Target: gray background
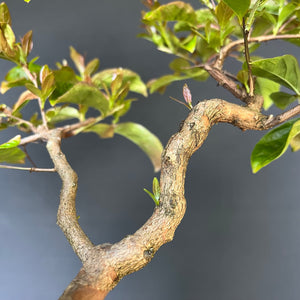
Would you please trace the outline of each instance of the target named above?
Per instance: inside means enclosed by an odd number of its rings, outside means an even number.
[[[123,279],[107,299],[162,299],[249,300],[298,300],[300,292],[300,244],[299,155],[289,152],[254,176],[251,172],[249,160],[252,149],[263,133],[243,132],[229,125],[218,125],[213,128],[204,146],[193,156],[189,165],[186,180],[187,213],[176,233],[174,241],[162,247],[153,260],[146,268]],[[1,201],[0,218],[1,245],[0,250],[0,299],[7,300],[57,299],[64,289],[80,269],[80,263],[55,223],[60,181],[56,174],[31,174],[18,171],[0,170]],[[39,64],[49,63],[52,68],[56,62],[68,57],[69,46],[72,45],[89,59],[100,57],[102,69],[110,67],[127,67],[139,73],[145,81],[168,72],[168,64],[173,57],[157,51],[151,43],[135,37],[141,30],[139,23],[140,11],[143,7],[139,0],[124,1],[118,0],[50,0],[33,0],[29,5],[20,0],[7,0],[13,20],[13,27],[18,37],[30,29],[34,30],[34,55],[40,56]],[[115,242],[139,228],[152,213],[153,203],[143,191],[144,187],[150,188],[153,175],[152,167],[147,158],[136,146],[121,137],[108,140],[101,140],[91,133],[63,141],[63,149],[72,165],[79,175],[79,187],[77,206],[81,224],[94,243]],[[172,134],[178,130],[179,124],[186,116],[188,111],[182,106],[168,99],[170,95],[181,99],[182,82],[171,85],[164,95],[153,94],[146,99],[141,97],[133,106],[131,112],[123,119],[141,123],[157,134],[165,145]],[[188,82],[195,101],[217,97],[233,100],[231,96],[212,80],[202,83]],[[268,56],[292,53],[300,58],[298,49],[287,43],[271,42],[263,46],[259,53]],[[35,145],[27,149],[39,167],[52,167],[43,145]],[[20,89],[1,96],[1,102],[13,103]],[[1,61],[1,80],[12,65]],[[15,131],[1,132],[0,143],[6,141]],[[193,1],[194,7],[198,7],[198,1]],[[231,65],[233,71],[237,70],[237,66]]]

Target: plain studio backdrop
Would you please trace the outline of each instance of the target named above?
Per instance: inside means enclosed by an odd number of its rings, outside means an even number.
[[[244,132],[230,125],[214,126],[203,147],[195,153],[189,164],[186,179],[187,212],[175,235],[174,241],[162,247],[149,265],[142,270],[123,279],[109,295],[108,300],[126,299],[189,300],[197,299],[214,300],[298,300],[300,292],[300,244],[299,153],[288,152],[255,175],[250,172],[250,154],[255,144],[264,133]],[[57,174],[28,173],[20,171],[0,170],[1,203],[0,210],[0,233],[1,237],[0,256],[0,299],[7,300],[50,300],[57,299],[82,266],[55,222],[61,184]],[[140,26],[140,12],[143,6],[139,0],[84,0],[33,0],[28,5],[22,0],[6,0],[10,9],[16,36],[20,36],[33,29],[34,47],[32,57],[39,56],[38,64],[48,64],[54,68],[57,61],[69,58],[69,46],[73,46],[89,60],[98,57],[101,63],[100,68],[120,67],[129,68],[139,73],[144,81],[169,73],[168,64],[174,57],[156,50],[153,44],[135,36],[143,30]],[[154,206],[152,201],[143,191],[144,187],[150,189],[154,173],[149,160],[140,149],[122,137],[102,141],[95,134],[83,134],[63,142],[63,149],[69,161],[79,176],[79,189],[77,199],[77,207],[81,225],[94,243],[115,242],[136,231],[152,213]],[[180,122],[188,115],[188,109],[168,99],[170,95],[181,99],[183,82],[171,84],[164,95],[154,94],[144,98],[138,95],[139,101],[134,103],[130,112],[121,121],[129,120],[143,124],[158,136],[165,145],[172,134],[178,131]],[[211,79],[203,83],[188,81],[195,102],[218,97],[231,101],[236,101]],[[258,53],[267,57],[293,53],[299,60],[300,56],[296,47],[284,42],[270,42],[261,47]],[[29,154],[39,167],[53,167],[43,145],[28,146]],[[11,104],[22,90],[16,89],[1,95],[1,101]],[[0,73],[1,81],[12,64],[1,61]],[[0,143],[5,142],[15,131],[1,132]],[[231,71],[237,71],[239,66],[233,64]],[[194,8],[199,7],[199,1],[193,1]]]

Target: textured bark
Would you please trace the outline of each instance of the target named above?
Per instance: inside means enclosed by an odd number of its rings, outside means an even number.
[[[212,99],[198,103],[191,111],[178,132],[171,137],[162,155],[162,160],[160,181],[161,193],[159,206],[155,208],[152,215],[143,226],[132,235],[126,237],[118,243],[93,246],[78,224],[75,206],[75,200],[77,185],[77,176],[67,162],[60,149],[60,132],[56,131],[49,136],[47,148],[63,183],[61,194],[61,200],[58,212],[58,222],[74,250],[83,263],[83,267],[62,295],[60,300],[89,299],[103,299],[117,284],[124,276],[139,270],[149,263],[159,248],[164,244],[172,240],[176,229],[185,214],[186,202],[184,195],[184,189],[186,169],[191,156],[204,142],[212,126],[220,122],[233,124],[243,130],[264,130],[283,122],[283,118],[267,116],[252,108],[244,107],[218,99]]]

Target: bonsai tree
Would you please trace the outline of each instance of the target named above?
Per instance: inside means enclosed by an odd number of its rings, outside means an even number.
[[[296,58],[290,55],[266,58],[253,56],[259,45],[267,41],[282,40],[299,45],[300,7],[296,1],[247,1],[239,2],[231,0],[203,1],[200,8],[195,9],[188,3],[179,1],[162,4],[150,0],[145,2],[147,10],[141,14],[145,32],[140,35],[155,44],[159,50],[176,56],[169,66],[173,73],[152,80],[146,85],[138,74],[129,69],[115,68],[98,71],[99,59],[85,61],[84,56],[71,47],[69,55],[76,69],[73,69],[65,59],[53,70],[47,65],[39,65],[36,58],[29,57],[32,47],[32,31],[27,32],[20,41],[16,40],[8,7],[4,2],[0,6],[1,35],[0,44],[0,57],[14,64],[1,85],[2,94],[15,87],[25,87],[15,103],[1,105],[1,130],[16,126],[20,133],[0,145],[0,161],[7,163],[1,168],[11,168],[33,172],[57,172],[61,179],[62,185],[57,216],[57,222],[82,264],[82,268],[59,299],[104,299],[124,276],[139,270],[148,264],[161,246],[172,240],[176,229],[184,216],[186,208],[184,189],[187,164],[192,155],[204,142],[212,126],[218,123],[229,123],[243,130],[271,130],[256,144],[251,157],[251,165],[254,173],[278,158],[291,146],[293,152],[300,149],[300,119],[295,117],[300,113],[300,107],[297,103],[300,93],[299,66]],[[154,200],[154,210],[152,216],[133,234],[127,236],[117,243],[94,245],[85,233],[79,223],[75,205],[77,189],[77,175],[70,165],[61,148],[63,139],[93,131],[101,138],[110,138],[117,134],[124,136],[139,146],[149,156],[156,172],[161,169],[160,178],[154,177],[151,190],[144,190]],[[176,81],[183,81],[183,101],[172,98],[187,107],[188,114],[178,131],[170,139],[164,149],[157,137],[140,124],[120,121],[133,104],[132,92],[146,97],[147,93],[163,92],[168,85]],[[184,80],[204,81],[210,77],[241,101],[239,105],[217,98],[193,103],[191,92]],[[45,169],[35,166],[29,167],[11,166],[31,159],[24,146],[41,141],[45,146],[53,163],[53,168]],[[224,64],[229,57],[240,62],[240,70],[235,75],[224,69]],[[23,117],[23,109],[37,102],[38,110],[29,119]],[[267,110],[273,105],[285,111],[276,115],[268,114]]]

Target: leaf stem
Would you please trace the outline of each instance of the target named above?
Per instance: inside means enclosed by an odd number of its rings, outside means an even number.
[[[245,18],[243,18],[243,28],[244,46],[245,58],[248,69],[249,90],[249,96],[252,97],[254,96],[254,82],[252,72],[250,57],[248,41],[249,35],[249,31],[246,29]]]

